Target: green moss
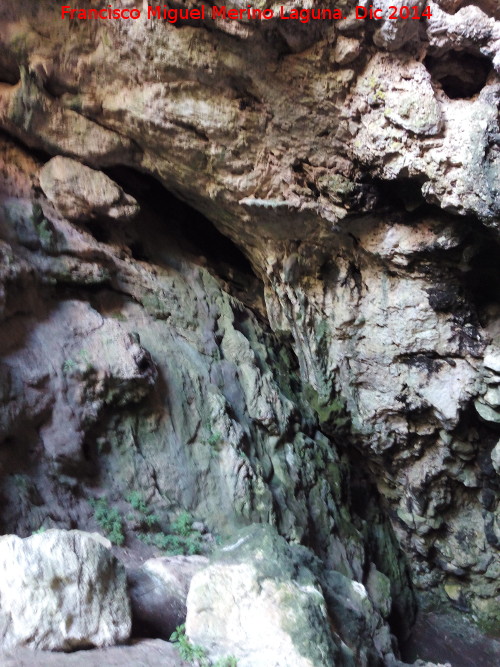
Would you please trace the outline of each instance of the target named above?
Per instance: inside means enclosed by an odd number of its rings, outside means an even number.
[[[210,435],[206,441],[208,445],[213,446],[217,445],[219,443],[222,438],[222,434],[218,431],[214,432],[211,432]]]

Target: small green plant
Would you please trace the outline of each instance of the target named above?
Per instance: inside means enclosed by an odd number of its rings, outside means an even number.
[[[229,657],[224,657],[219,659],[214,663],[213,663],[212,667],[237,667],[238,665],[238,660],[233,656],[227,656]]]
[[[193,555],[200,554],[202,550],[202,545],[199,537],[195,535],[188,537],[183,537],[178,535],[168,534],[160,531],[155,533],[140,533],[138,536],[144,543],[155,546],[169,555]]]
[[[36,231],[41,242],[43,246],[51,246],[53,239],[53,232],[49,225],[49,222],[44,218],[41,222],[35,225]]]
[[[123,544],[125,540],[122,518],[119,512],[114,508],[110,508],[106,499],[102,498],[98,499],[90,499],[89,502],[94,510],[94,517],[96,521],[103,530],[111,542],[119,546]]]
[[[218,659],[215,663],[210,660],[205,649],[198,645],[192,643],[187,637],[185,631],[185,624],[181,624],[172,634],[170,640],[177,648],[182,659],[189,662],[196,664],[200,667],[237,667],[238,661],[234,656],[231,656]]]
[[[39,204],[35,203],[32,206],[32,214],[31,219],[32,221],[35,225],[40,223],[44,218],[42,207]]]
[[[209,663],[206,651],[200,646],[192,644],[185,634],[185,624],[178,626],[169,639],[177,648],[182,659],[193,663],[196,659],[202,667],[208,667],[210,663]]]
[[[131,491],[126,497],[127,502],[141,515],[141,523],[145,525],[146,527],[151,528],[159,523],[159,517],[151,511],[141,493],[137,491]],[[135,519],[134,515],[130,513],[128,516],[129,520]]]
[[[146,543],[154,546],[170,555],[193,555],[202,553],[203,549],[203,545],[201,534],[192,528],[193,518],[188,512],[181,512],[175,521],[171,524],[169,534],[160,531],[143,533],[138,534],[139,539]],[[157,525],[157,517],[151,515],[142,515],[146,520],[150,519],[153,525]]]
[[[68,358],[63,362],[62,366],[62,370],[64,374],[69,374],[73,372],[76,369],[77,365],[76,361],[70,358]]]
[[[189,513],[184,511],[180,513],[176,520],[172,523],[171,528],[172,532],[181,536],[185,537],[189,537],[193,532],[192,523],[193,525],[193,517]]]
[[[137,491],[131,491],[126,497],[127,502],[136,510],[144,514],[149,512],[149,509],[141,493]]]
[[[45,247],[51,245],[54,239],[54,233],[48,220],[44,217],[42,207],[38,204],[34,203],[32,207],[32,212],[31,219],[41,243]]]
[[[218,444],[222,438],[222,434],[218,431],[214,432],[212,432],[207,440],[207,444],[211,446],[214,446]]]
[[[32,531],[32,535],[42,534],[42,533],[46,532],[47,528],[45,526],[41,526],[36,530]]]

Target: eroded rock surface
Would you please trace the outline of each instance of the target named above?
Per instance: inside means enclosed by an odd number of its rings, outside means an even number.
[[[58,651],[107,646],[125,642],[129,639],[131,628],[130,606],[127,594],[125,571],[108,549],[90,535],[80,531],[50,530],[42,534],[34,535],[23,540],[13,534],[0,537],[0,562],[3,575],[0,584],[0,645],[2,649],[13,649],[19,647]]]
[[[303,667],[338,665],[367,665],[392,655],[390,631],[374,607],[363,584],[353,581],[339,573],[324,573],[309,551],[300,547],[291,547],[268,526],[256,526],[236,534],[233,541],[221,549],[209,565],[194,576],[188,595],[186,633],[193,642],[206,648],[214,661],[232,653],[242,667],[258,665],[278,667],[291,664]],[[389,585],[378,599],[387,610],[391,606]]]
[[[167,517],[178,508],[187,508],[222,534],[248,522],[273,522],[284,537],[312,546],[327,567],[369,588],[373,567],[390,580],[393,628],[399,619],[411,624],[412,606],[406,571],[388,524],[408,557],[415,586],[461,609],[491,632],[498,632],[499,515],[498,444],[499,270],[499,9],[494,1],[429,0],[432,15],[424,21],[356,21],[350,1],[336,2],[350,16],[344,21],[292,26],[290,21],[185,23],[178,27],[158,20],[61,22],[57,5],[4,0],[0,9],[0,128],[26,148],[1,137],[0,296],[2,359],[1,407],[4,527],[25,534],[41,525],[93,525],[83,496],[103,484],[116,504],[130,488],[143,490],[149,502]],[[37,190],[41,169],[56,155],[102,171],[141,204],[141,214],[125,227],[94,219],[74,226]],[[207,218],[201,218],[139,174],[148,174]]]

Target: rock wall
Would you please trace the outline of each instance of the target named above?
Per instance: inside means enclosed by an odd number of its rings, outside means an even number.
[[[391,578],[396,608],[411,622],[412,598],[392,530],[410,562],[413,584],[472,614],[488,631],[498,631],[499,607],[498,442],[500,366],[498,283],[500,18],[495,2],[429,1],[432,16],[423,21],[338,21],[291,26],[285,21],[254,22],[62,21],[53,2],[4,0],[0,9],[0,110],[2,182],[1,405],[4,529],[28,532],[47,520],[69,528],[91,520],[85,496],[105,487],[117,503],[129,487],[143,490],[164,513],[186,507],[222,534],[248,522],[272,522],[285,537],[311,545],[328,566],[365,583],[372,564]],[[54,155],[72,159],[79,187],[54,185]],[[96,198],[92,180],[107,186],[107,197]],[[350,15],[353,5],[346,0],[335,3]],[[115,6],[143,7],[143,3],[123,0]],[[133,222],[125,221],[136,204],[141,209]]]

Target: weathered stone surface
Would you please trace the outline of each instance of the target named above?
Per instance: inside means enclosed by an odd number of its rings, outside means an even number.
[[[221,283],[193,253],[210,252],[210,243],[198,250],[197,233],[187,237],[194,212],[181,209],[169,218],[169,226],[147,206],[125,233],[135,252],[154,258],[149,262],[136,260],[123,249],[123,231],[116,228],[106,244],[43,208],[42,216],[54,229],[49,255],[27,232],[39,237],[30,206],[15,207],[9,198],[3,225],[14,257],[25,257],[27,271],[34,266],[52,281],[48,294],[65,296],[43,299],[41,319],[20,317],[12,298],[6,303],[12,318],[1,326],[11,350],[5,369],[10,407],[5,409],[4,521],[24,534],[43,526],[76,524],[96,530],[86,498],[96,496],[96,479],[113,507],[122,513],[127,549],[136,544],[140,522],[127,518],[131,508],[124,500],[132,489],[142,494],[166,530],[180,507],[204,521],[212,532],[225,535],[250,522],[273,522],[288,539],[309,541],[329,566],[338,568],[348,577],[362,578],[366,560],[381,555],[376,566],[390,577],[393,604],[410,624],[415,610],[404,561],[391,534],[389,523],[373,506],[353,524],[345,493],[350,484],[349,464],[340,457],[332,441],[316,429],[317,420],[302,394],[297,366],[287,338],[273,334],[263,319],[221,288]],[[243,260],[231,264],[219,259],[226,287],[262,312],[263,304],[258,280]],[[26,464],[37,468],[32,476],[12,453],[9,440],[26,445],[34,440],[43,448],[25,454]],[[92,302],[65,299],[68,285],[72,294],[85,292],[92,285]],[[21,346],[13,345],[13,330],[25,332]],[[29,294],[46,293],[44,283],[35,282]],[[75,270],[64,270],[64,261],[75,254]],[[53,466],[65,474],[53,478]],[[50,353],[52,365],[43,366]],[[104,265],[108,275],[98,277]]]
[[[259,664],[265,666],[291,664],[304,667],[338,664],[339,647],[334,644],[330,636],[325,602],[321,591],[312,574],[305,568],[294,576],[292,561],[284,543],[280,553],[274,552],[269,542],[276,539],[271,532],[263,529],[240,537],[223,552],[228,558],[212,564],[194,577],[188,596],[187,635],[193,642],[206,648],[214,660],[230,654],[235,656],[242,667]]]
[[[127,594],[125,570],[102,544],[90,535],[80,531],[50,530],[23,540],[11,534],[0,538],[0,559],[3,576],[0,585],[0,646],[5,649],[20,647],[58,651],[114,645],[128,640],[131,628],[130,606]]]
[[[3,667],[65,667],[159,667],[188,667],[189,664],[180,658],[176,649],[172,644],[158,639],[150,639],[135,642],[128,646],[115,647],[80,651],[68,654],[53,653],[20,649],[9,651],[0,651],[0,660]]]
[[[401,546],[407,551],[416,587],[439,594],[460,582],[459,605],[490,627],[498,622],[499,485],[491,454],[497,442],[497,363],[499,256],[499,10],[495,0],[430,0],[432,16],[424,21],[357,21],[351,1],[338,0],[348,19],[334,23],[220,21],[176,26],[160,21],[60,21],[58,7],[32,0],[3,0],[0,13],[0,127],[7,133],[50,156],[64,155],[101,170],[113,165],[141,203],[156,204],[156,217],[144,212],[130,231],[88,226],[94,237],[60,218],[36,188],[37,161],[2,138],[2,182],[0,314],[6,361],[2,367],[5,524],[25,533],[46,521],[87,523],[81,470],[106,485],[116,503],[128,488],[141,488],[166,516],[184,506],[225,534],[246,521],[272,521],[287,538],[311,544],[327,565],[360,582],[373,563],[390,579],[392,604],[411,609],[404,570],[384,518],[375,523],[370,512],[380,500],[366,480],[374,479]],[[124,336],[137,331],[159,370],[156,385],[148,372],[111,383],[118,393],[108,405],[106,387],[80,370],[64,379],[58,371],[62,358],[51,337],[60,337],[71,361],[88,334],[98,347],[115,314]],[[195,211],[176,221],[178,205],[149,183],[141,194],[128,185],[140,180],[139,172],[152,175],[166,188],[205,214],[224,235],[207,240],[208,219],[187,232]],[[71,481],[54,481],[50,466],[62,460]],[[69,310],[83,323],[77,334],[69,330]],[[23,450],[30,467],[21,467],[14,453]],[[59,361],[53,369],[46,361],[45,347]],[[352,487],[362,500],[347,501]],[[243,249],[249,265],[227,238]]]
[[[163,638],[168,640],[177,627],[185,623],[187,610],[186,601],[191,580],[196,573],[208,565],[208,559],[201,556],[176,556],[150,559],[140,568],[127,572],[128,587],[131,604],[133,625],[133,632],[135,636],[151,636]]]
[[[491,454],[492,463],[495,470],[499,475],[500,473],[500,440],[495,446],[492,451]]]
[[[234,536],[233,541],[219,551],[209,566],[195,575],[188,594],[186,628],[188,638],[205,648],[214,660],[233,653],[241,666],[277,667],[291,664],[301,666],[368,664],[385,656],[388,661],[393,660],[390,632],[374,609],[363,584],[349,579],[338,572],[324,570],[304,548],[290,546],[269,527],[261,525],[243,531]],[[390,605],[390,592],[386,590],[386,604]]]
[[[135,199],[125,193],[123,189],[102,172],[90,168],[72,159],[58,156],[48,161],[41,170],[39,175],[41,187],[44,193],[61,215],[69,220],[78,221],[84,221],[99,218],[109,218],[119,221],[126,221],[137,215],[139,208]]]

